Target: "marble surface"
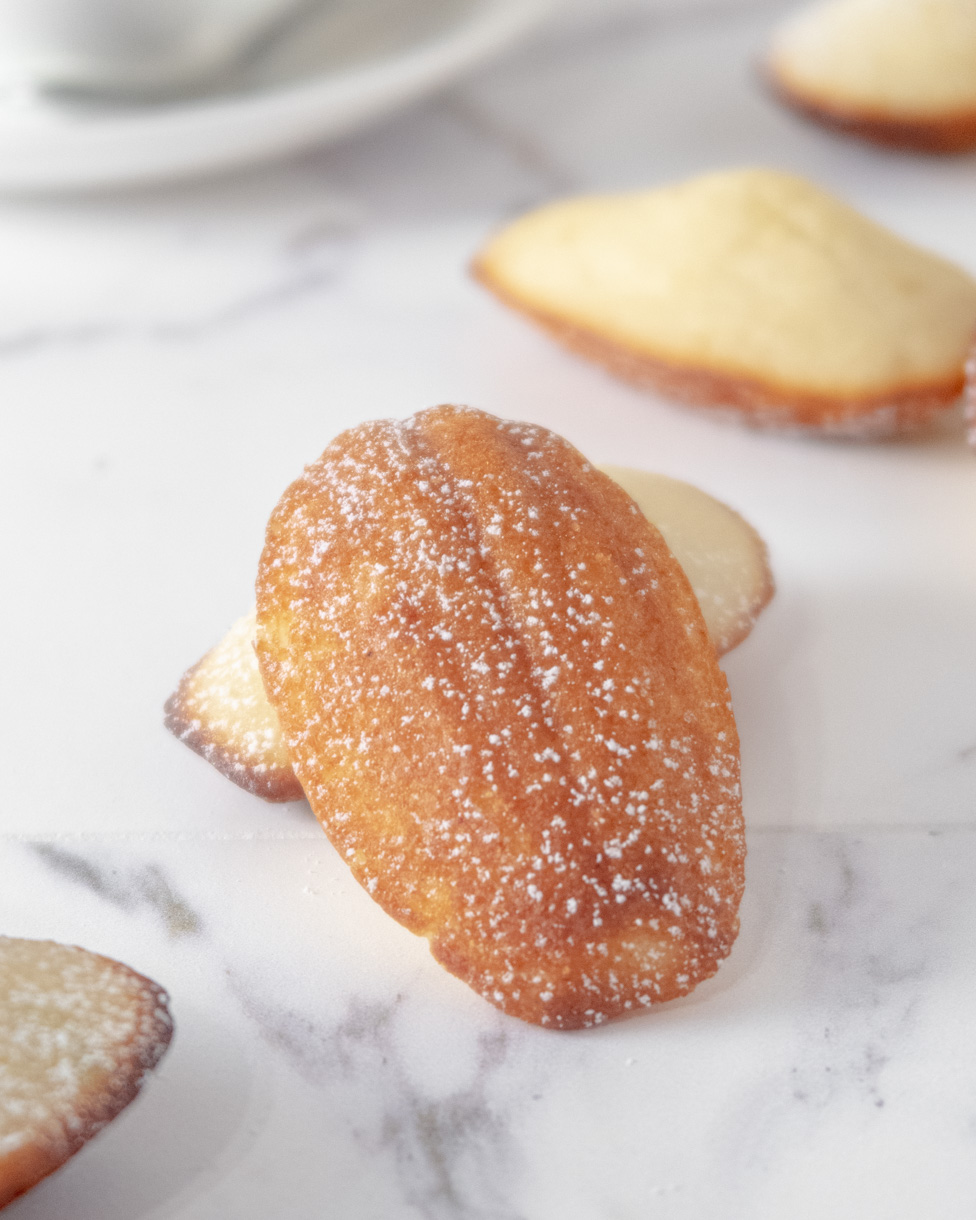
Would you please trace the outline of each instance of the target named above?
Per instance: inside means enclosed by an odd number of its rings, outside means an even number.
[[[342,145],[234,178],[116,195],[0,201],[0,479],[4,695],[0,719],[0,930],[79,943],[128,962],[170,989],[177,1026],[175,1045],[141,1099],[64,1170],[9,1209],[12,1220],[185,1220],[340,1217],[344,1220],[697,1220],[698,1216],[966,1220],[976,1214],[976,1072],[970,1046],[976,928],[976,568],[972,544],[976,467],[956,415],[914,442],[857,447],[748,432],[644,396],[565,354],[486,297],[464,273],[477,244],[508,215],[564,192],[653,184],[721,165],[766,163],[806,173],[898,230],[976,271],[976,157],[939,161],[884,154],[819,133],[779,110],[756,84],[754,61],[781,4],[584,7],[464,84]],[[340,428],[374,416],[401,416],[446,399],[555,427],[596,460],[642,466],[691,480],[740,509],[769,540],[779,592],[751,638],[725,661],[741,732],[750,854],[741,939],[720,974],[685,1001],[620,1025],[568,1035],[529,1028],[500,1015],[432,963],[424,944],[390,922],[351,880],[303,804],[270,807],[231,786],[161,729],[161,704],[179,676],[247,608],[265,520],[282,489]]]

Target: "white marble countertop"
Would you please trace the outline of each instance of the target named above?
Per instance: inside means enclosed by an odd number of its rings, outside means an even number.
[[[972,1052],[976,879],[976,464],[956,416],[916,442],[857,447],[753,433],[644,396],[565,354],[484,295],[464,273],[477,244],[506,216],[563,192],[649,185],[718,166],[765,163],[806,173],[889,225],[976,271],[976,157],[938,161],[885,154],[817,132],[778,109],[757,85],[752,65],[778,4],[726,4],[567,19],[467,82],[337,147],[219,181],[73,199],[0,201],[0,470],[3,664],[0,931],[74,942],[125,961],[169,988],[178,1031],[173,1048],[140,1100],[64,1169],[9,1209],[10,1220],[312,1220],[699,1220],[971,1219],[976,1213],[976,1065]],[[741,937],[727,965],[689,999],[617,1026],[566,1035],[524,1026],[497,1013],[433,963],[423,943],[393,924],[352,881],[304,805],[268,806],[230,785],[161,728],[161,705],[181,673],[247,608],[265,520],[280,492],[341,428],[374,416],[404,416],[439,401],[460,401],[557,429],[596,460],[646,467],[691,480],[740,509],[769,540],[779,593],[752,637],[725,661],[742,738],[750,857]]]

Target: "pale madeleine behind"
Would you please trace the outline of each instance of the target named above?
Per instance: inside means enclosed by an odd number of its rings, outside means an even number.
[[[547,206],[514,222],[492,239],[475,263],[475,274],[507,302],[530,315],[570,347],[599,360],[626,377],[699,404],[738,408],[757,422],[880,434],[914,426],[959,397],[966,349],[976,326],[976,282],[959,268],[898,238],[818,187],[798,177],[767,169],[716,173],[657,190],[614,196],[577,198]]]
[[[304,795],[293,773],[275,712],[267,700],[254,655],[255,617],[253,611],[236,622],[221,641],[184,674],[178,687],[165,705],[165,724],[173,733],[220,771],[246,790],[273,802],[299,800]]]
[[[774,584],[766,545],[753,527],[731,508],[687,482],[635,469],[606,465],[599,467],[632,497],[646,517],[657,528],[690,581],[714,647],[720,657],[748,637],[758,617],[773,596]]]

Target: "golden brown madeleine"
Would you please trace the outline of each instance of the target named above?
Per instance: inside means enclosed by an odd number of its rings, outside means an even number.
[[[63,1164],[135,1098],[146,1076],[167,1049],[173,1030],[165,993],[156,984],[119,963],[70,945],[0,937],[0,1208]]]
[[[542,325],[553,337],[626,379],[690,403],[739,413],[745,422],[863,438],[879,437],[916,428],[957,401],[962,389],[964,356],[976,321],[976,281],[959,268],[904,241],[805,180],[769,169],[720,172],[656,190],[616,196],[571,199],[544,207],[513,222],[491,240],[475,261],[474,274],[503,300]]]
[[[738,645],[748,634],[775,591],[767,549],[761,537],[737,512],[692,485],[663,475],[625,468],[600,467],[632,496],[650,522],[658,528],[692,585],[712,643],[720,656]],[[301,799],[303,792],[293,772],[276,714],[267,700],[254,651],[255,616],[253,612],[237,622],[215,648],[187,672],[166,705],[166,727],[243,789],[272,802]]]
[[[661,538],[627,495],[562,439],[541,428],[443,406],[401,422],[372,422],[342,434],[283,496],[269,523],[257,584],[257,653],[269,698],[277,710],[295,770],[318,817],[356,877],[392,916],[429,940],[435,958],[493,1003],[524,1020],[564,1028],[587,1026],[687,992],[714,972],[736,937],[744,860],[737,736],[725,682],[689,583]]]
[[[775,33],[767,64],[767,76],[779,98],[806,116],[829,127],[885,145],[932,153],[957,153],[976,147],[976,0],[821,0],[790,16]]]
[[[967,424],[967,433],[970,444],[976,449],[976,343],[975,341],[967,361],[966,374],[965,413]]]
[[[273,803],[303,799],[282,739],[276,713],[267,700],[253,650],[256,625],[253,611],[236,622],[224,638],[182,676],[179,686],[165,704],[165,724],[176,736],[240,787]]]

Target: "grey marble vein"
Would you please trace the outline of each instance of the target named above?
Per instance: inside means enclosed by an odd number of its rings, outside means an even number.
[[[198,936],[203,930],[203,921],[187,900],[174,889],[160,866],[152,863],[133,866],[125,871],[105,865],[95,859],[50,843],[37,843],[28,847],[33,855],[54,872],[91,892],[101,899],[125,911],[133,911],[141,907],[148,907],[173,939]]]
[[[36,326],[18,331],[11,330],[5,334],[0,333],[0,359],[45,353],[52,349],[69,348],[92,344],[114,337],[120,331],[115,324],[94,322],[89,324],[79,324],[75,326],[52,327]]]
[[[939,1101],[944,1081],[934,1077],[928,1098],[910,1066],[919,1046],[927,1039],[931,1004],[962,964],[954,926],[971,904],[962,889],[965,870],[946,871],[944,839],[936,830],[904,840],[915,845],[910,853],[881,837],[829,834],[816,837],[801,851],[799,840],[784,837],[781,870],[789,887],[804,896],[779,936],[794,961],[783,960],[782,992],[767,999],[783,1007],[793,1035],[780,1046],[769,1045],[765,1063],[755,1065],[755,1075],[722,1125],[732,1138],[721,1159],[738,1183],[760,1170],[791,1165],[801,1149],[835,1124],[849,1124],[853,1115],[871,1143],[897,1136],[902,1113],[941,1107],[943,1120],[961,1132],[973,1113],[947,1094]],[[976,837],[956,834],[955,851],[976,865]]]
[[[158,323],[149,327],[148,333],[152,338],[164,340],[195,340],[304,300],[333,285],[337,274],[329,269],[314,267],[299,267],[285,273],[274,281],[222,306],[209,315],[191,320]]]
[[[553,195],[562,195],[580,191],[584,185],[545,145],[519,126],[491,113],[459,89],[446,94],[440,104],[449,113],[482,139],[499,147],[519,169],[526,171],[538,179],[539,189],[537,198],[512,203],[512,211],[527,207]]]
[[[257,994],[250,983],[232,972],[229,983],[245,1014],[254,1022],[265,1042],[292,1063],[302,1076],[334,1091],[338,1079],[353,1087],[355,1098],[348,1120],[361,1153],[367,1158],[386,1157],[393,1163],[403,1197],[416,1216],[429,1220],[524,1220],[524,1214],[509,1201],[518,1188],[523,1170],[522,1154],[503,1114],[494,1108],[489,1097],[492,1076],[504,1065],[509,1039],[502,1028],[478,1037],[475,1068],[470,1080],[442,1095],[427,1094],[411,1075],[398,1042],[397,1022],[403,1000],[401,995],[384,1004],[369,1004],[352,997],[340,1019],[328,1021],[279,1005]]]
[[[165,188],[158,192],[45,202],[33,207],[0,201],[0,251],[14,280],[21,270],[31,269],[30,289],[16,298],[0,294],[0,356],[35,355],[57,347],[120,338],[189,337],[230,326],[335,287],[342,279],[361,228],[357,208],[325,186],[309,164],[265,178],[255,173],[238,179]]]

